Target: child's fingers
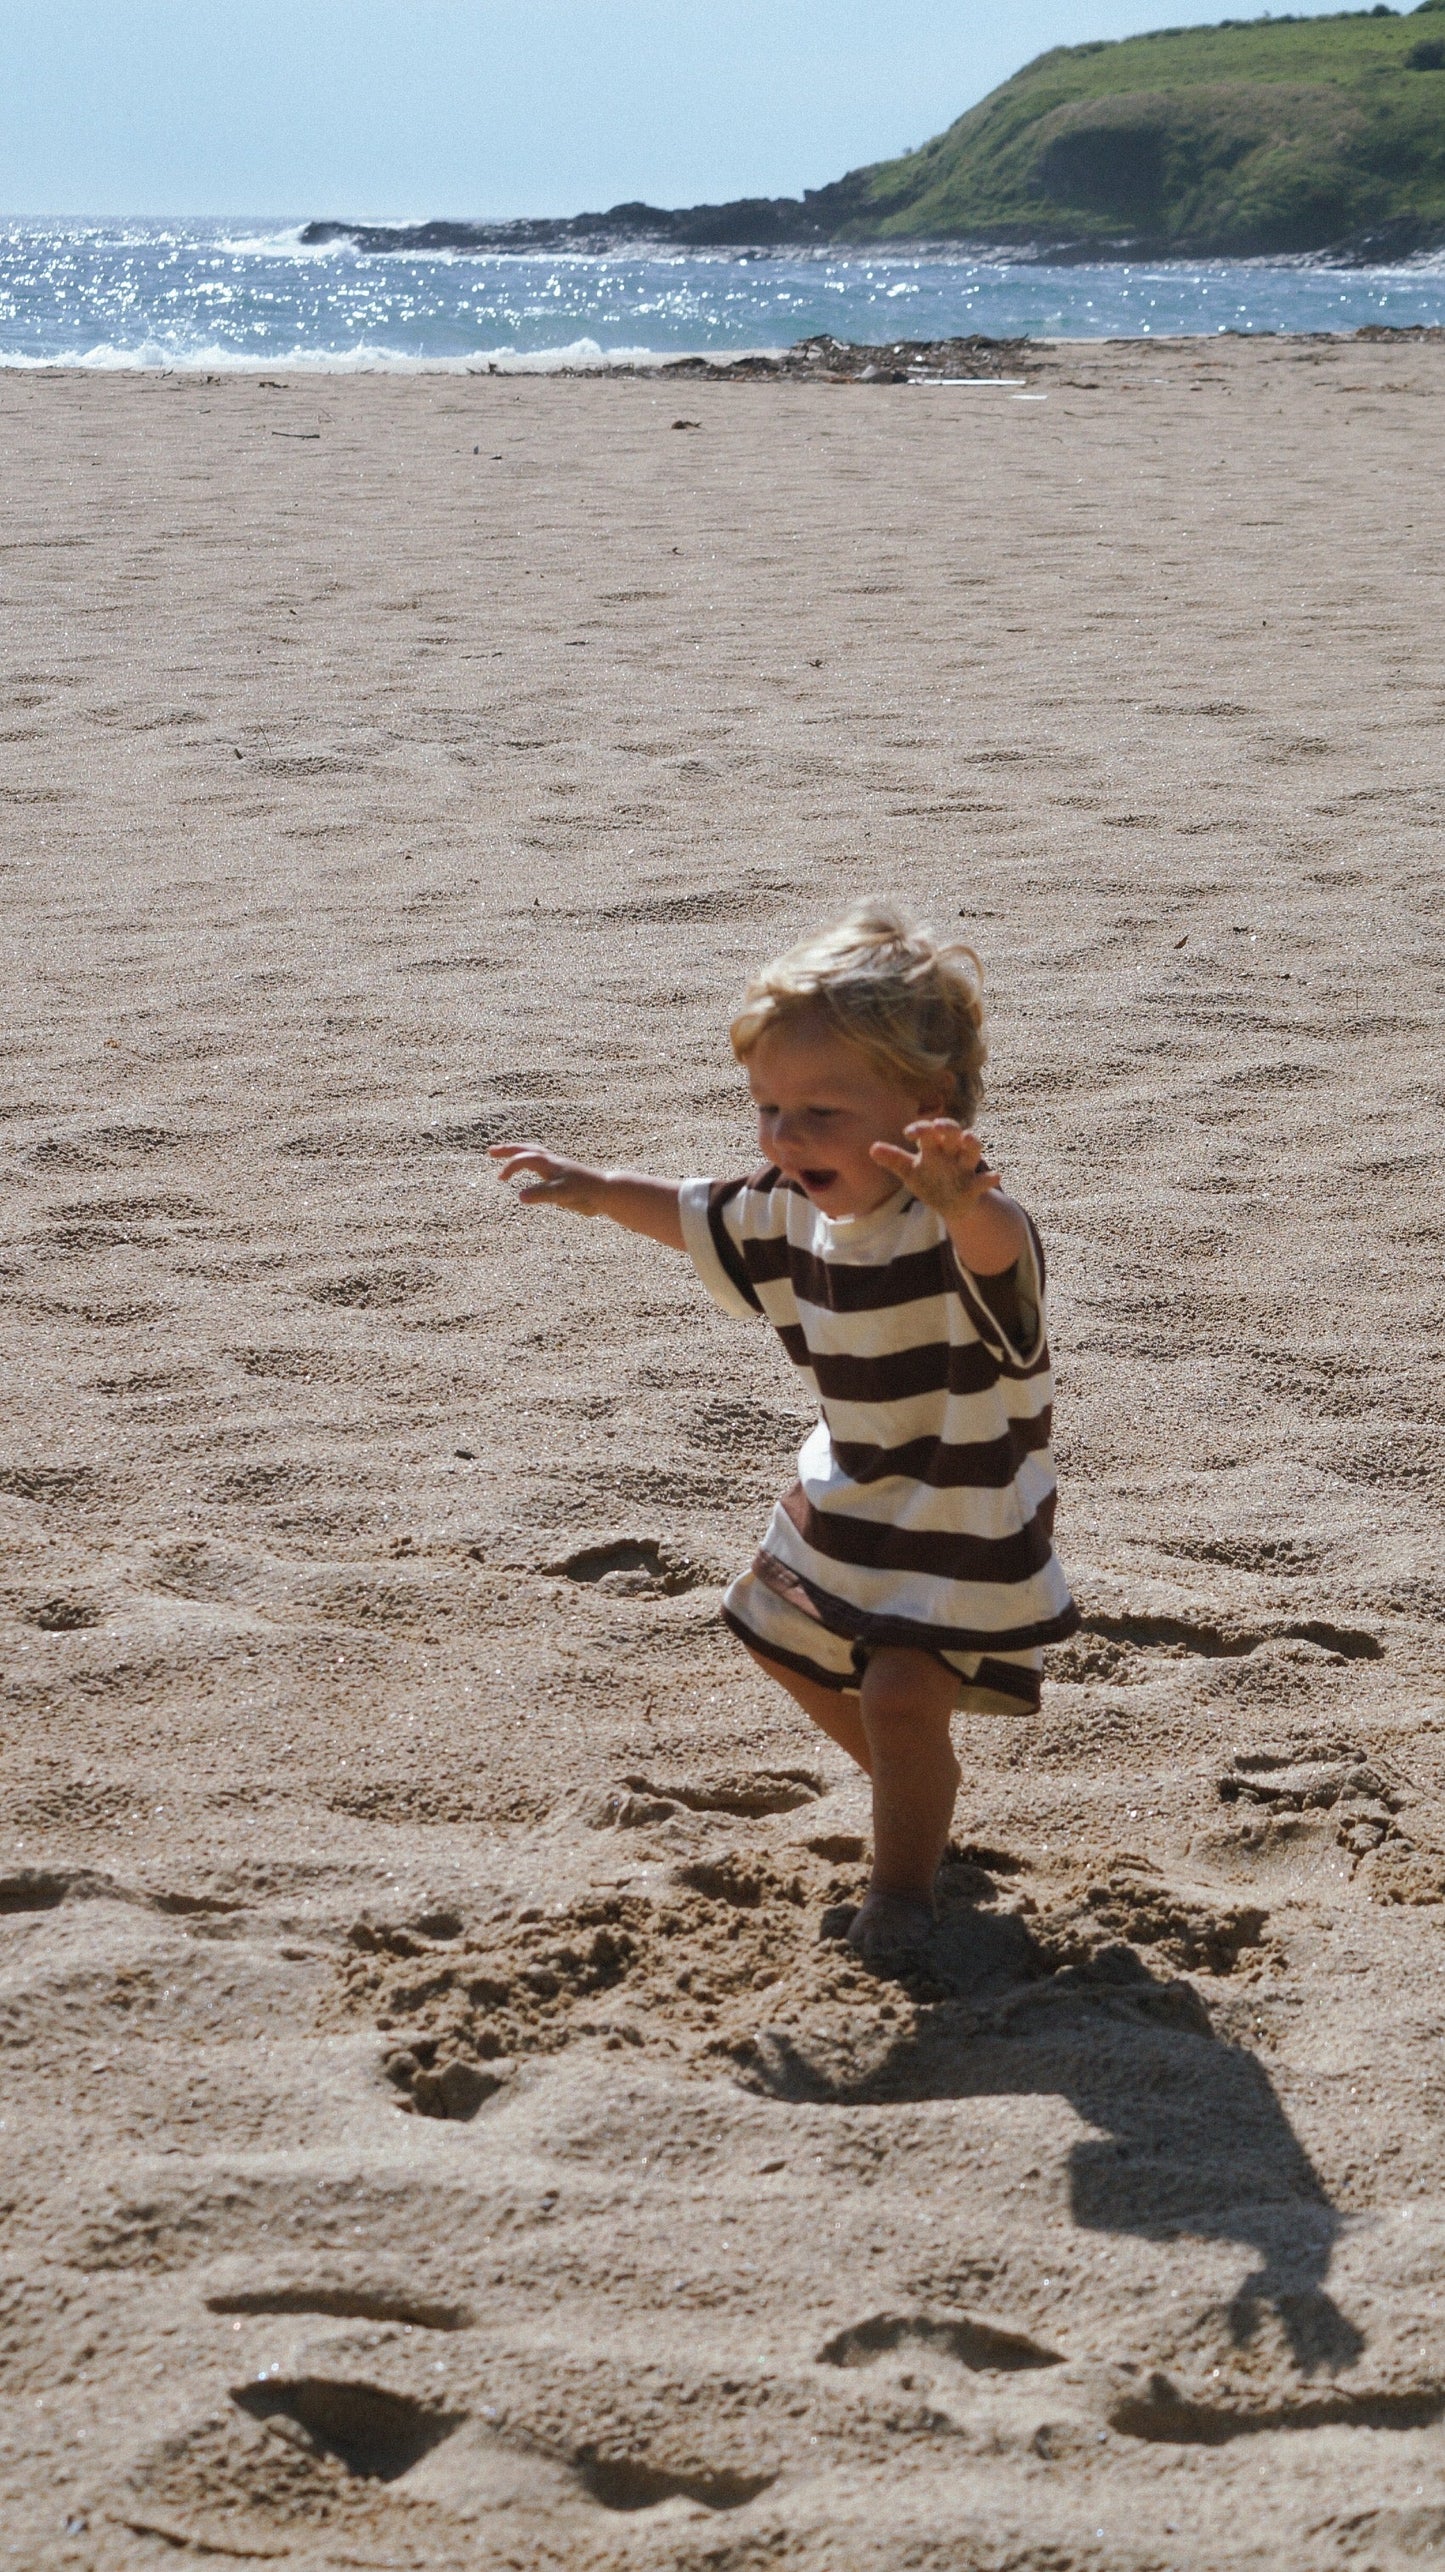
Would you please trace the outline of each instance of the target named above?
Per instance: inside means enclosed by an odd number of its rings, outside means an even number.
[[[981,1180],[994,1178],[978,1137],[952,1120],[916,1120],[904,1130],[916,1142],[921,1155],[950,1165],[964,1176]]]
[[[950,1119],[919,1119],[905,1128],[905,1133],[922,1147],[936,1149],[953,1158],[983,1158],[982,1147],[975,1135]]]
[[[585,1197],[574,1173],[562,1173],[530,1177],[527,1184],[517,1186],[514,1191],[517,1202],[524,1205],[542,1205],[587,1211]]]
[[[1001,1175],[988,1166],[979,1138],[952,1119],[916,1119],[903,1130],[916,1149],[911,1150],[880,1140],[869,1147],[871,1159],[926,1194],[935,1186],[944,1189],[951,1203],[960,1187],[982,1193],[1001,1187]]]
[[[498,1175],[503,1184],[512,1183],[512,1191],[518,1203],[530,1205],[572,1203],[577,1193],[578,1174],[564,1165],[559,1166],[542,1155],[527,1155],[499,1167]]]

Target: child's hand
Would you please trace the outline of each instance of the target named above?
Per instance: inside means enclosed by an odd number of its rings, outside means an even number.
[[[534,1144],[501,1143],[488,1147],[503,1181],[522,1178],[529,1182],[516,1192],[523,1203],[551,1205],[590,1216],[607,1216],[625,1228],[681,1252],[685,1246],[681,1220],[679,1183],[640,1174],[593,1168],[565,1158]]]
[[[913,1195],[936,1210],[948,1224],[972,1211],[987,1193],[1001,1188],[1000,1174],[988,1167],[979,1138],[948,1117],[915,1120],[904,1129],[906,1137],[917,1146],[915,1153],[882,1141],[871,1145],[871,1158],[903,1181]]]
[[[524,1176],[531,1182],[516,1191],[522,1203],[546,1204],[585,1214],[601,1213],[605,1182],[604,1174],[531,1144],[500,1143],[488,1148],[490,1156],[499,1166],[499,1176],[505,1181]]]

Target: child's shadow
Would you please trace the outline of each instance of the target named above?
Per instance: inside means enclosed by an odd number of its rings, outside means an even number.
[[[1185,2235],[1248,2244],[1258,2262],[1233,2296],[1228,2319],[1236,2346],[1253,2341],[1271,2309],[1303,2374],[1344,2369],[1359,2359],[1365,2341],[1324,2290],[1340,2221],[1260,2062],[1245,2047],[1215,2038],[1201,1997],[1190,1983],[1158,1975],[1127,1945],[1106,1947],[1083,1966],[1058,1970],[1026,1920],[953,1903],[945,1908],[927,1973],[911,1979],[917,2015],[907,2034],[857,2048],[769,2031],[754,2057],[751,2078],[775,2096],[847,2105],[1008,2095],[1062,2095],[1094,2132],[1070,2153],[1071,2212],[1079,2226],[1166,2242]]]

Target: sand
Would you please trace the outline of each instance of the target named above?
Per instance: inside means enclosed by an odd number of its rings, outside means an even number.
[[[4,637],[4,1626],[0,1896],[0,2561],[35,2568],[235,2562],[660,2572],[1169,2572],[1419,2564],[1445,2545],[1441,1970],[1445,1954],[1441,1052],[1440,347],[1234,341],[1045,353],[1026,390],[532,381],[5,376]],[[775,1343],[713,1311],[679,1259],[509,1200],[483,1157],[501,1134],[681,1174],[753,1157],[724,1021],[749,962],[875,887],[975,932],[996,1009],[986,1139],[1047,1238],[1059,1383],[1060,1541],[1087,1623],[1052,1662],[1041,1720],[972,1720],[937,1959],[911,1988],[870,1977],[827,1935],[864,1878],[865,1792],[719,1629],[717,1587],[753,1549],[807,1417]]]

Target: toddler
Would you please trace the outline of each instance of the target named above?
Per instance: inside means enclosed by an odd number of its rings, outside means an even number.
[[[980,963],[971,949],[912,926],[894,907],[869,902],[764,968],[750,984],[730,1036],[753,1093],[763,1165],[746,1178],[669,1180],[586,1167],[525,1143],[493,1146],[503,1179],[521,1178],[523,1202],[602,1215],[690,1256],[708,1290],[730,1314],[771,1322],[821,1411],[753,1563],[724,1594],[722,1616],[756,1661],[871,1778],[874,1852],[870,1889],[848,1935],[871,1958],[925,1944],[960,1774],[950,1741],[953,1711],[1019,1712],[1039,1705],[1043,1647],[1080,1623],[1050,1538],[1055,1502],[1042,1249],[1028,1215],[1007,1195],[972,1129],[985,1057]]]

